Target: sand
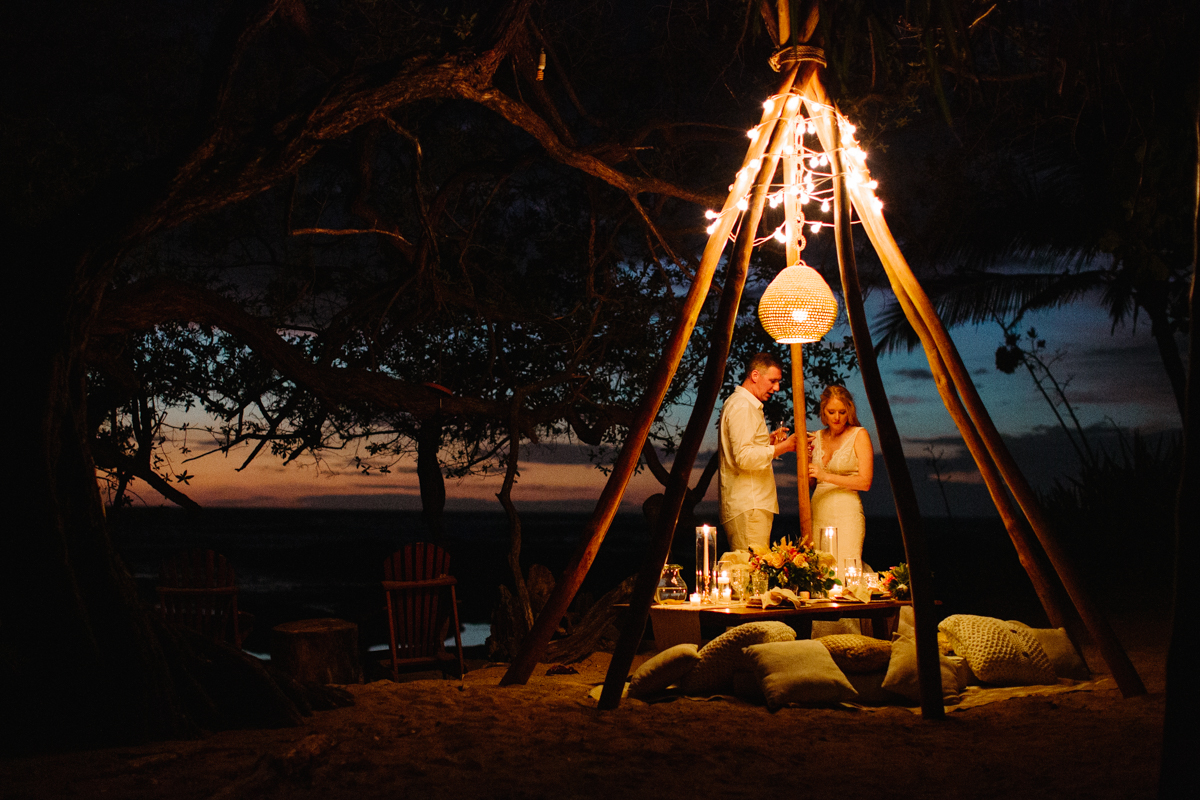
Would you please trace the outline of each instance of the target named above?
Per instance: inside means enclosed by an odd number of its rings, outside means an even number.
[[[547,676],[544,664],[525,687],[498,688],[504,665],[478,665],[463,680],[427,678],[400,683],[384,681],[349,687],[358,701],[354,707],[315,713],[301,728],[222,732],[197,740],[0,760],[0,793],[3,797],[340,798],[470,797],[497,798],[641,797],[760,795],[765,797],[1148,798],[1155,795],[1162,724],[1166,625],[1160,614],[1113,621],[1150,694],[1125,700],[1109,680],[1096,690],[1011,699],[950,714],[945,721],[928,722],[902,708],[868,712],[844,708],[768,710],[739,702],[679,700],[651,705],[627,699],[617,711],[599,712],[588,692],[603,679],[609,657],[599,652],[577,666],[577,675]],[[1089,651],[1089,664],[1102,663]]]

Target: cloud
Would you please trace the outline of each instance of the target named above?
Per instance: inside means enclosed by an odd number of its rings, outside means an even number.
[[[930,381],[933,379],[931,372],[927,369],[923,369],[918,367],[906,367],[893,370],[892,373],[900,377],[911,380]]]

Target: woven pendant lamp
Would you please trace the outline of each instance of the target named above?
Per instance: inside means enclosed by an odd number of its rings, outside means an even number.
[[[787,344],[818,342],[832,327],[837,317],[837,303],[830,289],[819,273],[807,265],[800,263],[786,268],[780,272],[763,293],[758,306],[758,312],[762,326],[777,342]]]

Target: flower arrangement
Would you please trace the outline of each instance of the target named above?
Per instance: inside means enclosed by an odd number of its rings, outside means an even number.
[[[897,600],[908,600],[911,594],[910,587],[910,577],[908,565],[904,562],[892,567],[881,576],[881,583],[884,589],[891,593]]]
[[[765,553],[751,553],[750,564],[752,570],[766,575],[770,586],[774,587],[789,588],[796,592],[805,591],[816,594],[822,594],[828,591],[837,583],[833,568],[835,561],[833,554],[817,551],[809,546],[793,544],[785,538]]]

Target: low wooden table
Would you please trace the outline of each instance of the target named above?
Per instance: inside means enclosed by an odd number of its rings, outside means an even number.
[[[892,628],[902,606],[909,605],[908,601],[887,600],[868,603],[836,602],[798,608],[787,605],[767,609],[722,605],[652,605],[650,611],[655,643],[660,651],[681,643],[699,644],[722,633],[725,628],[749,622],[775,620],[785,622],[797,630],[797,638],[810,638],[813,620],[835,620],[843,618],[866,618],[872,622],[872,636],[889,640]]]

